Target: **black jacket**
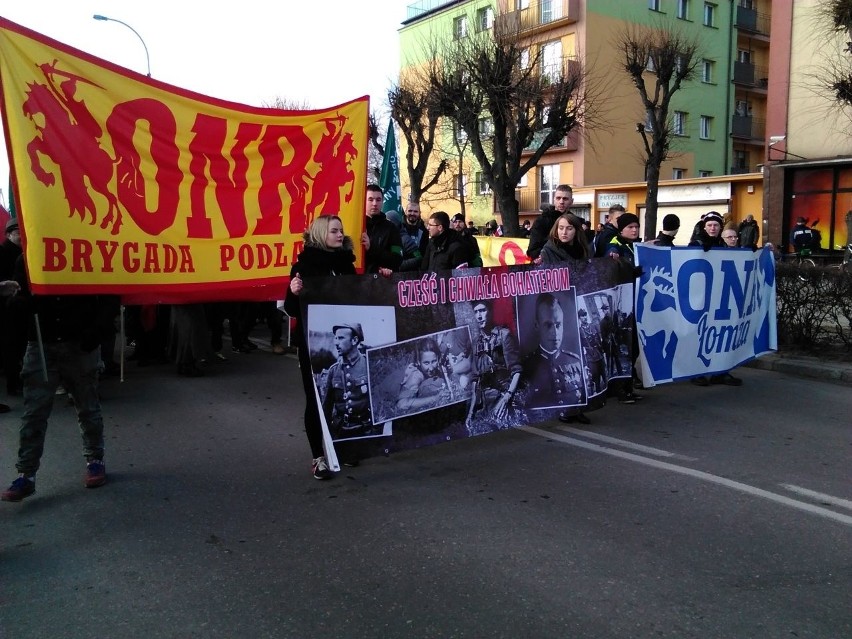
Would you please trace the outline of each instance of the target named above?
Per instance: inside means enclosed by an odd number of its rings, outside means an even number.
[[[16,260],[14,278],[22,288],[16,298],[26,303],[26,308],[30,315],[28,339],[36,342],[40,334],[43,343],[70,342],[79,342],[81,348],[86,352],[90,352],[99,346],[104,336],[114,330],[113,322],[120,309],[120,297],[111,295],[34,295],[30,291],[23,254]],[[36,329],[36,318],[39,324]]]
[[[594,247],[594,257],[602,257],[607,253],[610,243],[618,234],[618,228],[614,225],[608,222],[607,222],[599,232],[595,235],[593,249]]]
[[[661,230],[656,238],[656,245],[666,247],[670,247],[674,246],[674,236],[669,235],[664,233]]]
[[[530,259],[534,259],[538,258],[544,245],[547,242],[549,234],[554,224],[561,214],[553,206],[545,208],[539,217],[534,221],[530,231],[527,255]]]
[[[430,239],[421,266],[422,271],[431,272],[454,269],[462,264],[469,263],[471,257],[465,242],[454,229],[448,229],[439,235]]]
[[[585,259],[582,248],[578,242],[568,244],[549,239],[541,250],[540,255],[542,259],[542,264],[555,264],[571,260],[580,260]]]
[[[429,236],[426,228],[422,220],[419,220],[416,225],[412,227],[405,221],[400,228],[400,234],[402,242],[403,257],[399,271],[415,271],[420,269],[422,259],[428,245]]]
[[[689,246],[701,246],[705,252],[715,247],[725,247],[727,246],[720,236],[714,237],[709,236],[703,228],[698,233],[695,239],[689,243]]]
[[[366,224],[366,231],[370,239],[370,248],[365,257],[365,270],[369,273],[377,273],[379,268],[387,268],[393,271],[398,271],[402,262],[402,243],[399,231],[395,225],[387,219],[384,213],[377,213],[371,217],[367,215]]]
[[[304,247],[291,269],[291,278],[298,274],[305,280],[316,277],[326,277],[339,275],[356,274],[352,239],[346,236],[342,248],[334,250],[328,250],[311,243],[306,232],[304,238]],[[295,317],[297,326],[296,335],[299,345],[304,346],[305,340],[300,309],[299,296],[293,294],[288,285],[285,299],[284,310],[291,317]]]

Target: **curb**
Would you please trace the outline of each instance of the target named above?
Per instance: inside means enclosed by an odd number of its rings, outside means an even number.
[[[814,358],[807,358],[787,357],[776,354],[767,354],[749,362],[745,366],[762,370],[767,370],[805,378],[816,379],[844,385],[852,385],[852,363],[827,362]]]

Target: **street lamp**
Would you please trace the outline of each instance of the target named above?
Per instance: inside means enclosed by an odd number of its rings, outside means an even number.
[[[146,57],[147,67],[147,76],[151,78],[150,59],[148,49],[142,37],[135,29],[125,22],[105,16],[95,14],[97,15],[93,15],[93,19],[100,21],[112,21],[123,25],[128,28],[138,37],[144,48]]]

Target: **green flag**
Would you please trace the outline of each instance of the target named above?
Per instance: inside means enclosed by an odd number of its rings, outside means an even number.
[[[396,146],[393,122],[391,121],[388,126],[387,136],[380,179],[380,185],[384,193],[382,211],[386,213],[387,217],[399,227],[402,222],[401,192],[399,164]]]
[[[8,200],[8,205],[7,207],[10,217],[14,218],[18,217],[17,216],[12,188],[11,177],[9,181]]]

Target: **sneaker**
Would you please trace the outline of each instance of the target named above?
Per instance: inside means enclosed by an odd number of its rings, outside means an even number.
[[[103,460],[92,459],[87,463],[85,479],[85,486],[88,488],[100,487],[106,483],[106,477],[105,466]]]
[[[250,352],[258,349],[258,347],[255,343],[250,340],[248,340],[244,343],[243,347],[247,349]]]
[[[273,345],[272,346],[272,353],[278,355],[284,354],[286,352],[285,349],[282,344],[278,343],[277,343]]]
[[[711,376],[709,382],[711,384],[722,384],[732,386],[742,386],[742,380],[734,376],[729,373],[724,373],[717,375]]]
[[[314,478],[318,480],[324,480],[329,479],[334,475],[330,469],[324,456],[321,456],[313,460],[312,465],[312,473]]]
[[[227,357],[220,351],[218,351],[214,353],[214,357],[219,360],[222,361],[227,361]]]
[[[694,377],[690,380],[693,385],[700,386],[704,387],[709,386],[710,383],[708,378],[704,376]]]
[[[619,403],[626,404],[633,404],[644,399],[644,396],[632,392],[628,392],[619,395],[618,399]]]
[[[245,345],[240,345],[242,346],[232,346],[232,352],[237,353],[247,354],[251,353],[253,349]]]
[[[28,477],[22,474],[13,481],[9,488],[0,495],[0,501],[17,502],[22,500],[35,492],[35,476]]]

